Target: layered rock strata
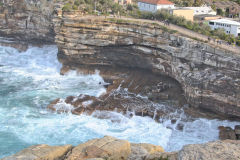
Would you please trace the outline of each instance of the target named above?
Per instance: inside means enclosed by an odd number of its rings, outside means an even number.
[[[55,24],[56,42],[59,48],[59,52],[58,56],[63,65],[74,68],[88,67],[103,68],[137,68],[161,75],[166,75],[176,80],[180,83],[186,99],[191,106],[206,111],[215,113],[223,117],[240,119],[240,56],[218,49],[212,47],[207,44],[183,37],[177,34],[170,34],[163,28],[154,23],[147,23],[131,20],[111,19],[102,17],[84,16],[73,14],[65,14],[59,13],[54,20]]]
[[[54,13],[54,6],[55,0],[1,0],[0,11],[0,37],[11,37],[15,40],[22,41],[26,41],[29,43],[53,43],[55,34],[54,34],[52,21]]]

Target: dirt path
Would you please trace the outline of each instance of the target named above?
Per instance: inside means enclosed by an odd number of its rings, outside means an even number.
[[[179,31],[177,32],[181,34],[184,36],[191,38],[200,40],[208,43],[209,44],[210,44],[216,48],[220,48],[225,50],[228,51],[235,53],[240,54],[240,47],[231,45],[228,45],[225,41],[221,41],[221,44],[218,43],[212,39],[209,42],[208,37],[209,36],[203,35],[201,34],[185,28],[173,24],[169,24],[169,26],[164,25],[164,23],[159,21],[154,20],[140,19],[130,18],[126,17],[122,17],[120,18],[116,18],[118,19],[134,21],[139,22],[152,23],[156,23],[162,26],[166,26],[169,29]],[[85,16],[80,18],[98,18],[96,19],[103,18],[115,18],[117,17],[110,16],[104,17],[106,16],[94,16],[88,15],[90,16]]]

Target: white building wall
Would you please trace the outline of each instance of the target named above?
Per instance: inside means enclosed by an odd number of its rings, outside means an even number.
[[[240,26],[233,25],[229,24],[223,23],[214,22],[214,25],[210,25],[210,21],[211,22],[210,20],[209,25],[212,30],[219,29],[224,29],[227,34],[233,34],[235,36],[239,36],[240,32]]]
[[[240,36],[240,26],[232,26],[231,29],[231,34],[235,35],[236,36]]]
[[[185,8],[194,10],[194,15],[199,15],[208,14],[214,15],[218,14],[214,11],[213,11],[211,7],[183,7]]]
[[[164,9],[174,9],[175,8],[174,5],[156,5],[147,3],[139,2],[138,1],[138,6],[141,11],[156,12],[157,10]]]
[[[174,9],[176,7],[173,5],[158,5],[157,8],[158,10],[165,9]]]
[[[156,12],[157,10],[157,5],[150,4],[141,2],[138,2],[138,6],[141,11]]]

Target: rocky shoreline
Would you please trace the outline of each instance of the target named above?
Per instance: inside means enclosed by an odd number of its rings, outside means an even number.
[[[2,159],[3,160],[68,160],[191,160],[195,159],[197,160],[201,159],[208,160],[224,160],[228,159],[235,160],[240,160],[240,141],[229,140],[210,142],[203,144],[193,144],[184,146],[180,151],[174,152],[164,152],[163,147],[150,144],[142,143],[139,144],[131,143],[125,140],[116,139],[116,138],[108,136],[104,137],[99,139],[93,139],[86,142],[82,144],[75,146],[70,145],[58,146],[39,145],[33,146],[23,150],[16,154]]]
[[[166,115],[173,110],[183,109],[189,116],[224,119],[240,120],[240,55],[210,46],[209,44],[184,37],[176,33],[170,33],[160,26],[154,23],[142,23],[135,21],[101,17],[85,16],[78,12],[62,12],[61,7],[51,1],[42,0],[36,3],[32,0],[18,1],[6,0],[4,5],[0,7],[0,16],[3,21],[0,22],[0,34],[4,37],[11,37],[16,40],[28,43],[49,44],[55,43],[59,50],[58,59],[63,64],[62,75],[69,70],[77,70],[82,73],[91,74],[98,70],[106,83],[102,85],[106,87],[107,92],[99,97],[93,97],[85,95],[74,97],[70,95],[64,100],[56,99],[47,108],[59,112],[69,112],[64,108],[57,104],[64,103],[74,107],[69,109],[73,114],[92,113],[97,110],[104,111],[115,111],[125,113],[132,110],[137,115],[151,117],[156,120]],[[24,159],[67,159],[71,160],[97,158],[104,159],[149,160],[160,159],[177,160],[199,159],[210,160],[214,159],[223,160],[227,159],[240,160],[240,141],[235,140],[240,138],[238,125],[235,130],[225,127],[220,127],[220,139],[235,139],[198,144],[188,145],[178,152],[168,153],[163,151],[162,147],[148,144],[133,144],[127,141],[107,136],[101,139],[95,139],[74,147],[70,145],[60,146],[37,145],[26,149],[12,156],[4,158],[3,160]],[[25,51],[27,46],[13,43],[8,45]],[[163,104],[169,108],[161,108]],[[5,46],[9,43],[0,42]]]

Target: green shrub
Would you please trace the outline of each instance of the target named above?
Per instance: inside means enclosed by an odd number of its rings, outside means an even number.
[[[72,7],[73,10],[78,10],[78,6],[74,5]]]
[[[62,9],[64,11],[71,11],[72,7],[73,6],[69,3],[66,3]]]

